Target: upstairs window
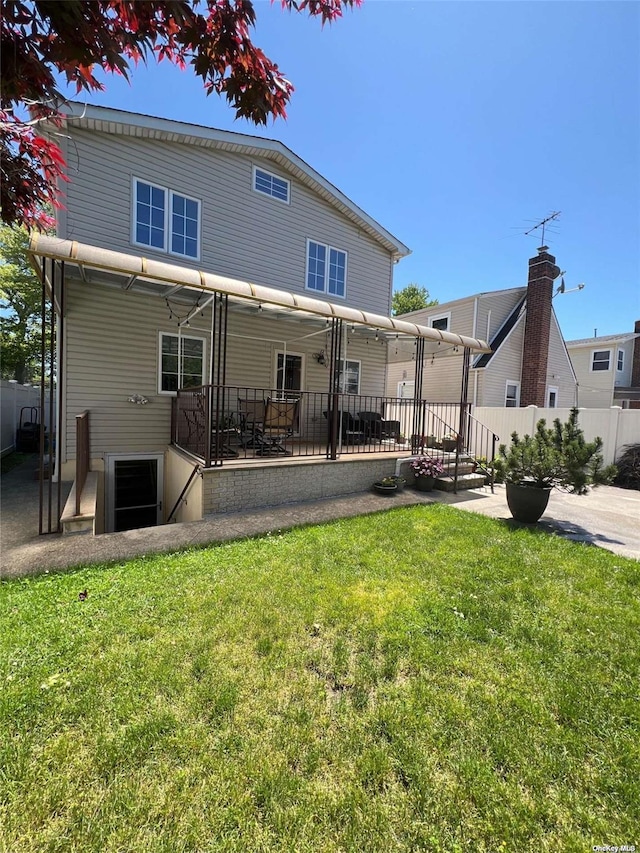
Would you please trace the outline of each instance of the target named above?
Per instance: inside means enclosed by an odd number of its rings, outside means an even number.
[[[254,166],[253,171],[253,189],[257,192],[264,194],[283,202],[289,204],[290,182],[271,173]]]
[[[342,298],[346,296],[347,253],[341,250],[309,240],[307,244],[307,266],[306,287],[311,290]]]
[[[159,186],[154,185],[135,179],[134,184],[134,207],[133,242],[138,245],[146,246],[183,257],[195,259],[199,259],[200,202],[196,200]]]
[[[591,367],[592,371],[606,371],[610,370],[611,350],[604,350],[602,351],[593,351],[592,356],[592,362]]]
[[[158,389],[159,393],[174,393],[179,389],[184,388],[197,387],[204,384],[204,363],[205,343],[203,338],[167,333],[160,333],[160,359]]]
[[[438,315],[434,315],[429,318],[429,326],[434,329],[447,332],[449,331],[450,317],[450,313],[449,312],[442,314]]]
[[[505,407],[519,407],[520,387],[520,382],[506,382]]]
[[[135,243],[148,246],[166,251],[165,231],[166,209],[166,189],[137,181],[135,185],[136,196],[135,201]]]
[[[624,369],[624,350],[618,349],[617,354],[617,371],[622,372]]]

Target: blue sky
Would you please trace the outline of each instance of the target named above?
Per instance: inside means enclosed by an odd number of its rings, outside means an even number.
[[[554,210],[562,214],[545,241],[564,271],[567,290],[584,282],[584,290],[559,296],[553,301],[566,339],[629,331],[640,314],[640,7],[636,2],[547,2],[540,0],[496,2],[432,2],[428,0],[369,0],[330,27],[321,28],[317,20],[282,12],[279,3],[255,2],[258,20],[254,40],[296,86],[287,117],[260,129],[233,118],[233,111],[216,95],[206,98],[199,82],[188,71],[182,72],[165,63],[134,69],[131,86],[118,77],[105,77],[106,92],[89,96],[88,102],[280,139],[414,251],[395,268],[396,289],[416,281],[442,302],[480,291],[525,285],[528,258],[535,254],[540,239],[523,233]]]

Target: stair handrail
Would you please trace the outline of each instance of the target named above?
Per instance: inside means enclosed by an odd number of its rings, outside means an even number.
[[[85,411],[76,416],[76,462],[75,485],[75,516],[81,515],[81,498],[90,464],[89,435],[89,410]]]

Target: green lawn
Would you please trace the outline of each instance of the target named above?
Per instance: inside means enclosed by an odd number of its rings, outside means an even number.
[[[585,853],[595,845],[640,843],[639,562],[437,504],[403,509],[217,547],[5,583],[0,586],[0,850],[147,853],[189,851],[309,851],[460,851]]]

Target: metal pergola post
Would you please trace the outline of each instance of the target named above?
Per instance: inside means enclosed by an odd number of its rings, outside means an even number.
[[[423,400],[423,385],[425,342],[424,338],[418,337],[416,341],[415,371],[414,382],[413,418],[411,441],[411,448],[413,453],[416,453],[422,443],[422,436],[425,430],[425,404]]]

